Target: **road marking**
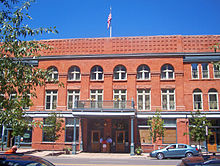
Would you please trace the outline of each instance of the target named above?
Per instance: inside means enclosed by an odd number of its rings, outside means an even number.
[[[68,165],[67,166],[69,165],[70,166],[97,166],[104,165],[102,164],[73,164],[59,163],[54,163],[54,165],[59,166],[57,165],[62,166]],[[125,164],[127,165],[115,164],[104,164],[106,166],[147,166],[145,165],[147,164],[141,165],[143,164],[137,165],[131,165]],[[156,164],[158,165],[147,165],[148,166],[177,166],[175,165],[160,165]]]

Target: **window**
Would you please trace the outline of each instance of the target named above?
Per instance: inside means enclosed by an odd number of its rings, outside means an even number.
[[[137,72],[137,79],[140,80],[149,80],[150,78],[150,70],[148,66],[146,65],[142,65],[138,67]]]
[[[208,63],[202,63],[202,67],[201,65],[202,69],[202,78],[204,79],[205,78],[209,78],[209,67]]]
[[[69,109],[75,108],[75,102],[78,101],[79,101],[80,97],[80,90],[68,90],[67,95],[68,109]]]
[[[4,94],[0,94],[0,109],[3,109],[3,101],[6,99],[4,97],[6,96]]]
[[[23,97],[23,100],[28,100],[28,102],[32,102],[30,101],[31,95],[29,94],[21,96]],[[30,108],[29,104],[23,103],[23,109],[25,110],[29,110]]]
[[[52,137],[53,137],[53,135],[50,134],[52,133],[47,133],[46,128],[49,128],[53,125],[49,122],[52,122],[48,119],[50,118],[43,118],[43,141],[52,142],[53,141]],[[55,133],[54,133],[54,137],[55,137]]]
[[[114,79],[117,80],[126,80],[127,79],[127,75],[126,68],[124,67],[125,66],[119,65],[115,67],[114,70]]]
[[[191,64],[192,78],[193,79],[198,79],[199,77],[198,64],[194,63],[195,64]]]
[[[211,89],[208,91],[209,105],[209,110],[218,110],[218,93],[216,89]]]
[[[66,118],[65,121],[66,121],[65,126],[65,141],[68,142],[73,142],[74,125],[74,118]],[[76,119],[76,141],[80,140],[79,139],[79,119]]]
[[[172,66],[168,64],[164,65],[163,65],[161,69],[161,79],[174,79],[174,70]]]
[[[151,109],[150,94],[150,89],[144,89],[146,90],[140,89],[138,90],[137,91],[137,104],[138,110],[149,110]]]
[[[113,93],[114,107],[115,108],[120,108],[118,109],[125,108],[126,108],[126,98],[127,94],[126,96],[126,90],[114,90]]]
[[[103,90],[91,90],[90,93],[91,104],[91,108],[102,108],[103,96]]]
[[[163,139],[163,143],[165,144],[169,144],[176,143],[177,139],[176,130],[176,119],[164,119],[164,124],[165,130]]]
[[[56,109],[57,107],[57,90],[47,90],[46,93],[46,98],[45,96],[46,100],[46,107],[45,105],[46,109],[53,110],[51,109]]]
[[[50,79],[54,80],[58,80],[58,69],[56,67],[52,66],[53,67],[49,67],[48,70],[51,71],[50,75]]]
[[[98,66],[94,66],[91,70],[91,76],[90,74],[91,80],[103,80],[103,71],[102,67]]]
[[[175,90],[173,89],[163,89],[161,90],[162,96],[162,109],[165,110],[175,110]]]
[[[69,69],[68,74],[68,80],[72,80],[75,81],[80,80],[80,75],[81,77],[80,72],[80,71],[79,67],[75,66],[73,66]]]
[[[217,65],[213,65],[214,71],[214,78],[220,78],[220,69]]]
[[[194,104],[193,109],[196,110],[202,110],[203,109],[203,105],[202,100],[203,102],[202,95],[202,91],[199,89],[195,89],[193,92],[193,106]]]
[[[150,135],[150,126],[148,124],[148,119],[138,119],[138,127],[140,138],[141,145],[142,144],[151,144],[152,142]]]

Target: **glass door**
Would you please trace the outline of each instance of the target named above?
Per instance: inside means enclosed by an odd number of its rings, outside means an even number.
[[[123,130],[121,131],[116,131],[116,152],[124,152],[125,150],[125,131]]]
[[[91,144],[92,152],[100,152],[100,131],[98,130],[92,130],[91,135]]]
[[[208,142],[208,151],[211,152],[216,152],[217,150],[216,136],[216,132],[212,132],[212,135],[209,137]]]

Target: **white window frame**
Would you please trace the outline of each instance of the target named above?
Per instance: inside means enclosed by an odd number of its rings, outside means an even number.
[[[76,66],[73,66],[69,69],[68,74],[68,80],[71,81],[77,81],[81,80],[80,68]],[[79,77],[76,76],[80,75],[79,76]]]
[[[218,70],[215,66],[214,64],[213,66],[213,74],[215,79],[220,79],[220,69]],[[217,74],[216,75],[216,73],[217,73]]]
[[[69,110],[75,108],[75,102],[78,101],[79,101],[80,97],[80,90],[68,90],[67,93],[67,109]],[[70,108],[69,106],[72,102],[72,107]],[[71,100],[69,99],[72,98]]]
[[[196,63],[192,63],[191,66],[191,78],[194,79],[199,79],[199,64]],[[197,64],[197,68],[196,72],[197,70],[196,74],[197,72],[197,77],[193,77],[193,70],[194,72],[192,65],[193,64]]]
[[[95,81],[99,80],[104,80],[104,76],[102,67],[100,66],[95,66],[91,69],[90,80],[97,80]],[[102,78],[100,79],[99,78],[100,74]],[[94,75],[95,75],[95,78],[91,77]],[[93,72],[94,67],[95,69]]]
[[[56,90],[46,90],[45,95],[45,109],[48,110],[56,110],[57,109],[58,95],[58,91]],[[47,108],[47,96],[51,97],[50,98],[49,104],[50,106],[49,107],[51,108]],[[54,97],[56,97],[56,102],[54,103]],[[53,108],[53,103],[54,105],[55,103],[55,108]]]
[[[115,67],[114,70],[114,75],[113,78],[114,76],[114,80],[127,80],[127,72],[126,67],[122,65],[119,65]],[[124,73],[125,74],[125,78],[122,78],[122,74]],[[118,78],[115,77],[117,74],[118,76]],[[120,69],[116,70],[118,66],[118,68]],[[124,67],[125,70],[123,70]]]
[[[52,66],[47,69],[52,71],[50,75],[51,79],[54,80],[59,80],[59,76],[57,67],[53,66]],[[56,77],[57,77],[57,78],[56,79]]]
[[[30,106],[26,107],[23,107],[23,110],[30,110]],[[31,98],[31,94],[28,94],[29,98]]]
[[[209,110],[218,110],[219,108],[219,103],[218,99],[219,101],[218,96],[218,92],[217,91],[215,92],[208,92],[208,98],[209,106]],[[217,108],[215,109],[211,109],[211,106],[210,95],[216,95],[216,102]]]
[[[193,110],[203,110],[203,95],[202,91],[200,92],[193,92]],[[195,103],[196,105],[195,100],[195,95],[201,95],[201,109],[199,109],[195,108]]]
[[[151,75],[150,74],[150,68],[146,65],[140,65],[137,70],[137,80],[150,80]],[[141,77],[139,79],[139,75],[140,73]],[[147,76],[148,76],[148,78],[144,77]]]
[[[176,110],[176,102],[175,93],[175,89],[161,89],[161,106],[162,110]],[[163,106],[163,96],[166,96],[167,100],[166,107],[168,109],[164,109]],[[173,100],[174,104],[173,103],[174,107],[175,108],[170,107],[172,106],[170,102],[170,98],[172,94],[174,97],[174,102]],[[167,92],[162,92],[165,91]],[[172,91],[174,92],[171,92]]]
[[[113,92],[113,99],[115,102],[117,106],[118,103],[118,108],[121,109],[122,108],[126,108],[126,105],[123,104],[126,104],[127,98],[127,90],[125,89],[114,89]],[[122,96],[125,96],[124,101],[122,97]],[[119,92],[116,92],[117,91]],[[124,91],[126,92],[123,92]],[[119,97],[116,97],[117,96]]]
[[[174,79],[175,75],[174,69],[172,65],[168,64],[166,64],[162,66],[161,69],[161,80],[167,80]],[[172,78],[169,77],[169,74],[172,73]],[[165,75],[165,77],[163,77],[163,72]],[[172,69],[169,69],[169,67],[172,67]],[[166,69],[163,69],[164,68]]]
[[[202,63],[201,66],[202,75],[202,79],[209,79],[210,78],[209,71],[209,64],[207,63]],[[207,64],[207,70],[204,70],[203,67],[204,64]],[[204,73],[207,72],[207,77],[204,77]]]
[[[103,100],[103,90],[101,89],[92,89],[91,88],[90,93],[91,107],[94,108],[102,108]],[[101,96],[101,101],[100,99]]]
[[[137,109],[140,110],[151,110],[151,90],[149,89],[138,89],[137,92]],[[146,96],[149,96],[149,109],[146,109],[147,107],[145,102],[144,102],[146,98]],[[139,96],[142,96],[143,101],[139,101]],[[142,109],[139,109],[140,105],[141,103],[142,105],[141,104]],[[142,92],[139,92],[140,91]]]

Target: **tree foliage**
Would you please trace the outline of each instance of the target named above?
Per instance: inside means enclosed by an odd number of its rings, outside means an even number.
[[[164,135],[165,128],[164,127],[164,122],[162,118],[161,117],[160,111],[157,110],[155,113],[155,116],[154,116],[148,120],[148,124],[150,127],[150,136],[153,141],[153,143],[157,142],[157,140],[162,138]]]
[[[211,126],[211,122],[206,118],[205,114],[202,114],[199,110],[195,112],[191,112],[192,119],[191,117],[190,121],[189,128],[190,129],[189,134],[192,139],[197,142],[199,142],[199,146],[201,142],[206,140],[206,126],[210,127]],[[207,137],[209,137],[212,133],[210,129],[209,128],[207,135],[208,133]]]
[[[0,81],[0,123],[6,126],[10,126],[13,130],[13,135],[20,135],[21,130],[23,125],[24,129],[31,124],[25,118],[25,112],[24,107],[28,107],[33,105],[32,100],[36,95],[36,87],[45,85],[45,82],[51,79],[50,76],[51,71],[43,70],[37,67],[30,63],[32,60],[36,60],[40,55],[40,51],[47,49],[52,49],[47,45],[38,41],[25,41],[24,39],[31,36],[33,37],[40,34],[49,33],[58,33],[54,28],[31,28],[24,23],[30,22],[31,18],[28,13],[28,9],[33,1],[27,1],[23,3],[17,0],[0,0],[0,6],[1,4],[0,13]]]

